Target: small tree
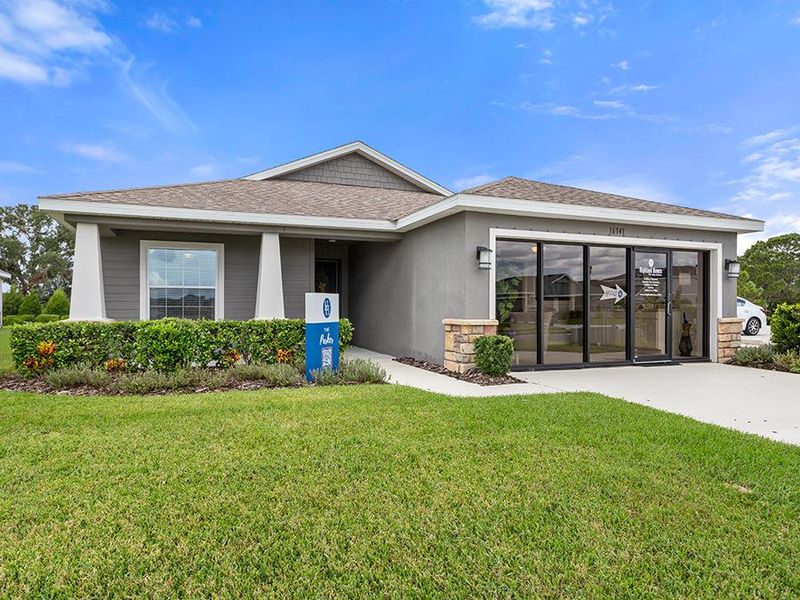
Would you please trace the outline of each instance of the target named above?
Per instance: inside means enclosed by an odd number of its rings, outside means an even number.
[[[19,314],[24,315],[39,315],[41,312],[41,304],[37,294],[34,292],[30,292],[24,298],[19,308]]]
[[[48,300],[46,304],[43,312],[47,314],[52,314],[61,316],[65,316],[69,315],[70,307],[70,302],[66,292],[62,289],[57,289]]]
[[[20,292],[16,286],[12,286],[8,292],[3,293],[3,316],[17,315],[24,298],[23,294]]]

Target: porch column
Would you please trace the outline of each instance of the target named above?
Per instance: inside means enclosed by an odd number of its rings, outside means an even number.
[[[280,244],[279,235],[275,233],[263,233],[261,241],[255,313],[255,320],[285,318],[282,279]]]
[[[76,228],[75,246],[69,321],[91,321],[106,320],[103,274],[99,230],[99,225],[90,223],[78,223]]]

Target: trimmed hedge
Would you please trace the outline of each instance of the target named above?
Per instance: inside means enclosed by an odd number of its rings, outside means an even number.
[[[3,324],[6,326],[12,326],[21,324],[26,323],[30,323],[35,321],[38,315],[26,315],[22,314],[20,315],[9,315],[3,318]]]
[[[800,304],[794,304],[790,305],[785,303],[777,306],[774,311],[771,320],[771,341],[779,352],[796,351],[800,351]]]
[[[54,342],[53,369],[78,366],[100,368],[110,359],[124,359],[128,369],[170,371],[197,366],[217,365],[224,366],[240,362],[251,364],[289,362],[304,353],[304,320],[288,319],[257,321],[214,321],[178,319],[163,319],[154,321],[86,322],[60,322],[19,325],[11,330],[11,347],[14,366],[24,372],[26,360],[38,356],[37,345],[41,342]],[[340,320],[340,349],[346,349],[352,341],[353,326],[348,320]]]
[[[478,369],[482,372],[488,375],[499,376],[505,376],[509,371],[512,365],[514,345],[511,338],[503,335],[488,335],[478,337],[475,341],[475,362]]]

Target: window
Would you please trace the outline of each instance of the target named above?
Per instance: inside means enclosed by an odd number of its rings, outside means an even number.
[[[141,319],[158,319],[168,317],[195,319],[219,319],[223,317],[222,278],[222,265],[223,245],[202,243],[142,241],[141,246],[142,276]]]

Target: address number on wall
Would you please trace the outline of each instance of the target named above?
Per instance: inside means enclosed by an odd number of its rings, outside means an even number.
[[[618,226],[609,226],[609,235],[614,236],[623,236],[625,235],[625,231],[624,227]]]

